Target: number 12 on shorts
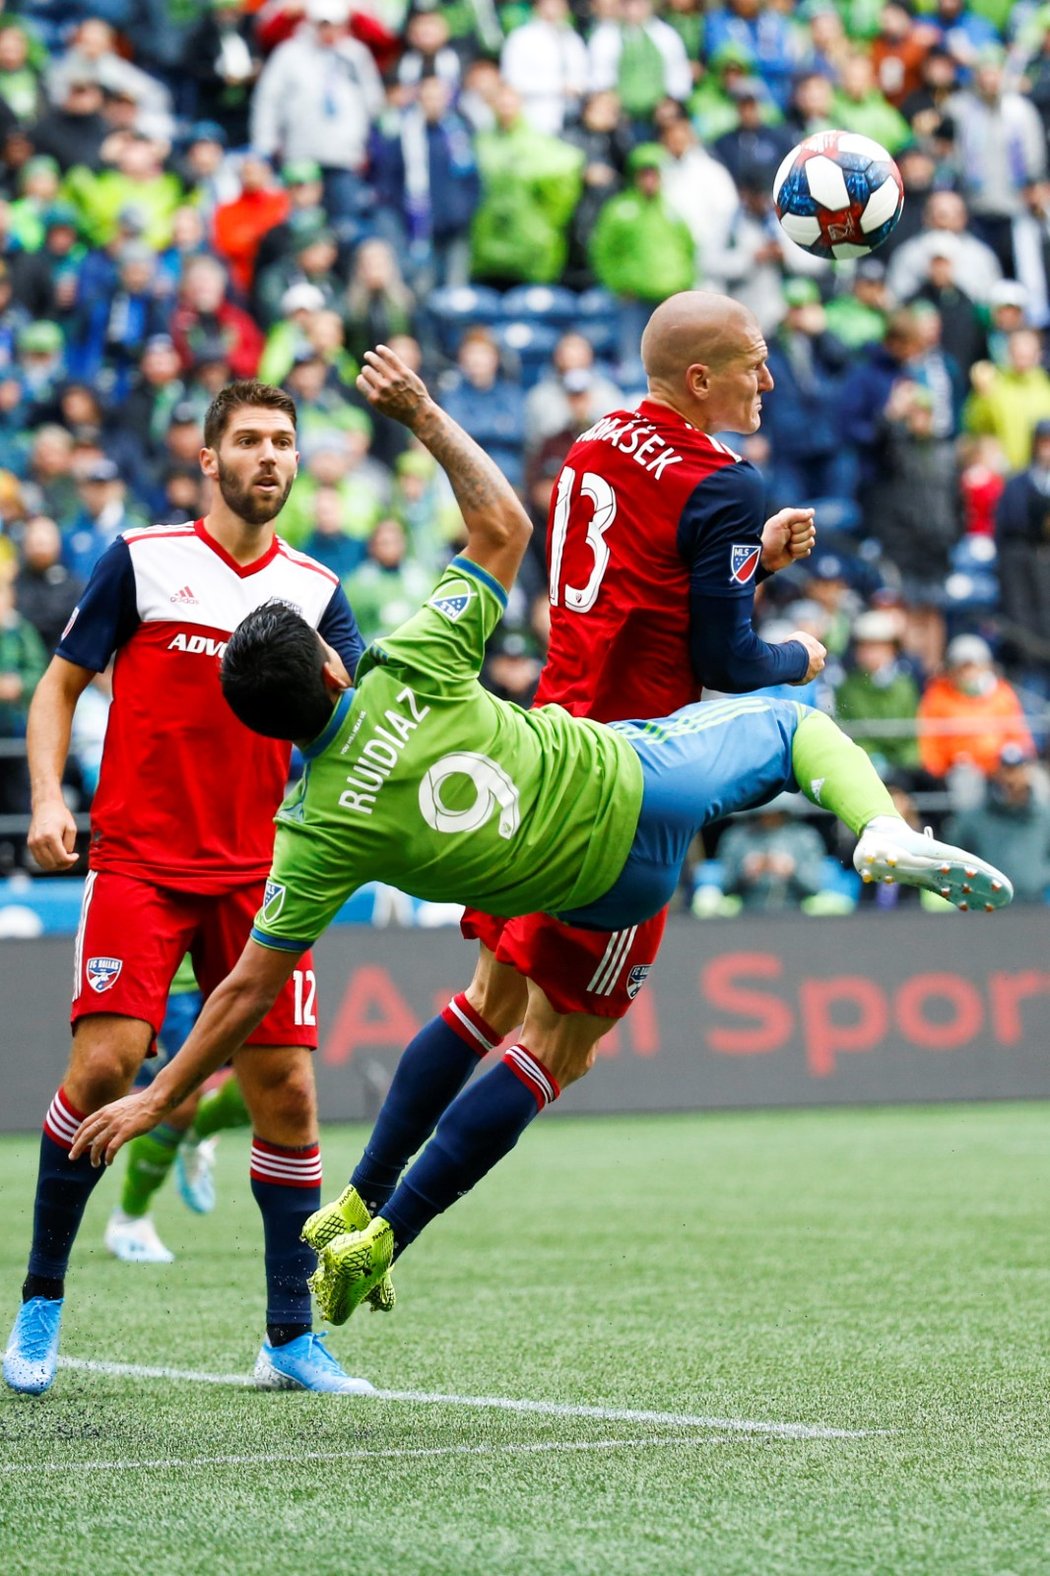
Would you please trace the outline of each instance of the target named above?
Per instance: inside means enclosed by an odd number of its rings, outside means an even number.
[[[551,525],[550,550],[550,582],[549,599],[552,606],[562,605],[569,611],[588,612],[595,602],[610,558],[610,550],[603,537],[615,520],[617,509],[616,494],[607,480],[598,473],[584,472],[578,494],[573,498],[577,472],[566,464],[559,475],[557,498]],[[593,554],[593,564],[585,587],[562,586],[562,565],[570,528],[580,516],[579,504],[581,499],[589,499],[593,507],[586,529],[586,544]]]
[[[296,1026],[315,1027],[317,1023],[316,1008],[316,978],[313,969],[297,969],[293,972],[294,1008],[294,1021]]]

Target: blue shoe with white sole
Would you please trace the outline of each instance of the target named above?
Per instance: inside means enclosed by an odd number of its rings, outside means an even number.
[[[57,1366],[63,1300],[35,1297],[23,1303],[16,1318],[3,1359],[3,1377],[8,1386],[17,1392],[34,1395],[42,1394],[52,1386]]]
[[[368,1380],[347,1375],[333,1355],[328,1350],[322,1335],[311,1331],[280,1347],[273,1347],[266,1337],[257,1357],[253,1374],[255,1388],[279,1390],[299,1389],[316,1392],[363,1395],[374,1393],[374,1387]]]

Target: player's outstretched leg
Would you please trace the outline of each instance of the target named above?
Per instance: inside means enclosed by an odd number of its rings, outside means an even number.
[[[496,1067],[467,1087],[445,1111],[428,1146],[410,1168],[383,1210],[364,1231],[338,1236],[320,1251],[318,1268],[309,1283],[323,1313],[332,1323],[343,1323],[380,1280],[395,1256],[404,1250],[436,1215],[442,1212],[475,1185],[516,1143],[535,1116],[561,1092],[557,1081],[540,1060],[520,1044],[511,1048]]]
[[[322,1250],[339,1237],[365,1230],[371,1222],[371,1214],[353,1184],[349,1184],[336,1201],[312,1213],[303,1227],[301,1238],[320,1256]],[[391,1277],[385,1272],[376,1284],[367,1291],[367,1300],[373,1311],[391,1312],[396,1304],[396,1295]]]
[[[888,792],[867,755],[824,714],[806,709],[795,731],[792,744],[792,765],[798,785],[811,801],[832,812],[859,837],[853,864],[865,881],[897,882],[934,891],[961,909],[996,910],[1012,901],[1013,885],[1001,871],[967,851],[913,831],[897,813]]]
[[[458,995],[412,1039],[403,1053],[363,1153],[350,1179],[371,1215],[380,1213],[398,1184],[404,1168],[432,1134],[442,1114],[460,1092],[482,1058],[499,1045],[503,1034],[488,1024],[474,1008],[464,992]],[[348,1223],[343,1230],[361,1229]]]

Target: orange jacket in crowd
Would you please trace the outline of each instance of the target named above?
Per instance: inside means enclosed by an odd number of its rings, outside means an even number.
[[[933,678],[922,696],[917,711],[920,756],[923,767],[934,776],[943,777],[956,764],[969,761],[987,775],[997,768],[1000,751],[1006,743],[1018,744],[1028,752],[1035,754],[1034,743],[1016,693],[1010,684],[1001,678],[983,695],[969,695],[960,690],[948,675]]]

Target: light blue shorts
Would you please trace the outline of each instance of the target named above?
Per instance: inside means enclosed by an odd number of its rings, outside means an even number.
[[[640,759],[643,772],[643,800],[636,835],[623,870],[612,887],[592,904],[557,916],[568,923],[612,931],[638,924],[660,911],[671,899],[692,840],[705,824],[768,802],[783,791],[798,791],[792,765],[792,742],[799,723],[812,709],[796,703],[757,696],[744,696],[690,705],[665,718],[609,725],[628,739]]]

